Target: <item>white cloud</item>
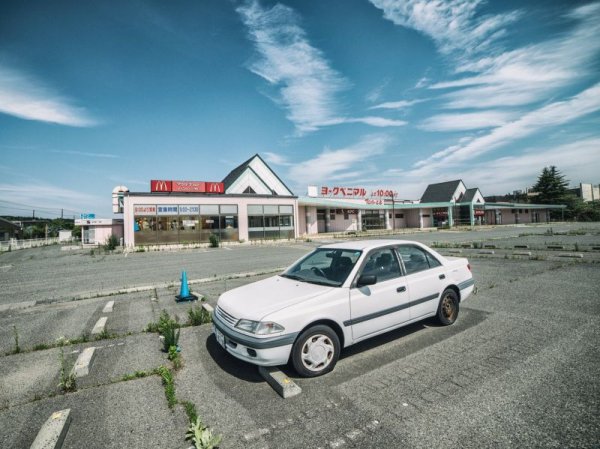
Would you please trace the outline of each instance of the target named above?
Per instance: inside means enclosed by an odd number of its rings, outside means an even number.
[[[570,180],[572,185],[576,185],[580,182],[593,182],[600,170],[600,160],[598,156],[600,137],[580,137],[572,142],[560,144],[553,147],[542,147],[528,148],[521,155],[502,157],[479,163],[467,162],[454,164],[451,171],[445,166],[435,165],[425,174],[420,170],[407,170],[391,168],[384,172],[384,176],[397,185],[400,197],[410,199],[419,199],[429,183],[446,181],[461,178],[468,187],[479,187],[484,195],[503,194],[532,186],[544,167],[554,165]]]
[[[77,127],[85,127],[97,125],[97,121],[91,117],[85,109],[73,106],[71,101],[61,96],[31,77],[16,70],[0,66],[0,112],[27,120],[33,120]]]
[[[430,86],[431,89],[460,88],[445,95],[447,108],[486,108],[490,107],[526,105],[547,98],[549,94],[576,81],[589,76],[596,71],[594,59],[600,50],[600,41],[597,37],[600,33],[600,2],[577,8],[567,15],[565,19],[578,22],[574,29],[558,37],[539,43],[469,61],[456,66],[457,73],[476,73],[474,75],[450,81],[439,82]]]
[[[314,158],[294,164],[289,171],[288,176],[296,185],[301,186],[323,183],[335,179],[350,179],[356,174],[365,175],[365,165],[372,157],[383,154],[391,143],[390,139],[384,135],[368,135],[363,138],[357,143],[345,148],[333,150],[326,149]],[[360,166],[361,170],[356,170],[357,166]]]
[[[510,119],[514,118],[515,114],[504,111],[482,111],[478,112],[449,114],[441,114],[430,117],[423,121],[419,126],[422,129],[429,131],[452,131],[473,130],[500,126],[506,124]]]
[[[300,132],[313,131],[338,116],[335,94],[345,88],[347,84],[341,75],[331,68],[321,51],[310,44],[303,29],[298,24],[298,19],[294,11],[289,7],[279,4],[270,9],[264,9],[256,2],[249,2],[237,9],[261,57],[249,67],[252,71],[280,89],[281,102],[287,110],[287,118],[294,123]]]
[[[267,162],[277,165],[283,166],[287,166],[292,165],[284,156],[274,153],[270,152],[265,152],[263,153]]]
[[[386,102],[375,105],[368,109],[384,109],[399,110],[406,109],[415,104],[423,102],[425,100],[399,100],[401,101]]]
[[[496,128],[487,134],[473,139],[466,143],[447,148],[415,164],[416,167],[421,167],[423,172],[431,170],[435,167],[470,159],[533,134],[549,127],[564,124],[600,109],[600,83],[598,83],[567,100],[551,103],[524,115],[519,119]]]
[[[376,127],[394,127],[403,126],[407,124],[407,122],[403,120],[388,119],[380,117],[369,116],[365,117],[351,118],[341,119],[339,123],[361,123]]]
[[[245,24],[260,56],[250,67],[251,71],[279,89],[279,101],[287,111],[287,117],[295,126],[299,134],[314,131],[322,127],[347,123],[362,123],[377,127],[402,126],[406,122],[376,117],[347,117],[340,110],[336,95],[349,87],[349,83],[336,71],[332,68],[321,51],[310,44],[305,32],[298,24],[299,20],[295,12],[289,7],[278,4],[269,9],[262,8],[257,1],[251,1],[236,9]]]
[[[554,165],[575,185],[581,182],[589,182],[596,178],[597,174],[600,170],[600,159],[598,155],[600,148],[600,137],[584,138],[584,139],[550,148],[537,148],[529,149],[519,156],[504,157],[471,166],[461,171],[461,177],[470,187],[479,186],[485,195],[500,194],[532,186],[544,167]],[[494,176],[489,175],[493,172]]]
[[[52,153],[65,154],[70,155],[90,157],[99,158],[119,158],[120,156],[114,154],[106,153],[96,153],[76,151],[64,150],[51,150]]]
[[[66,216],[82,212],[90,211],[90,209],[106,203],[106,198],[87,194],[77,190],[71,190],[41,182],[32,181],[22,184],[0,184],[0,198],[10,198],[10,202],[5,202],[2,206],[3,210],[9,210],[14,206],[15,213],[20,211],[19,216],[24,212],[20,209],[31,207],[38,211],[36,215],[41,216],[57,216],[62,208],[69,213],[65,212]]]
[[[430,37],[435,43],[441,53],[447,55],[459,51],[463,54],[474,53],[485,49],[504,34],[504,28],[519,17],[519,12],[479,17],[475,17],[477,8],[483,2],[479,0],[370,0],[373,5],[383,11],[385,18],[397,25],[414,29]]]

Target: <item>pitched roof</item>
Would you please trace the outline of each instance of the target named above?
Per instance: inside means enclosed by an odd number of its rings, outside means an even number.
[[[251,170],[253,174],[257,176],[260,181],[264,184],[271,190],[273,194],[276,194],[262,178],[254,171],[250,165],[252,161],[257,157],[292,196],[293,192],[289,188],[264,160],[259,154],[256,154],[232,170],[223,180],[225,191],[247,170]]]
[[[466,190],[463,196],[460,200],[460,202],[472,202],[478,189],[479,188],[471,188]]]
[[[455,180],[434,184],[430,184],[425,191],[422,196],[420,201],[421,203],[444,202],[448,202],[452,201],[452,197],[462,180]]]
[[[251,161],[258,155],[256,154],[232,170],[222,181],[224,185],[226,191],[239,177],[248,167]]]

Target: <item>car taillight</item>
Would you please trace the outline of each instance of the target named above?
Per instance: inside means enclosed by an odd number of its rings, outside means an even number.
[[[471,269],[471,265],[469,264],[467,264],[467,269],[468,267],[469,271],[473,271]]]

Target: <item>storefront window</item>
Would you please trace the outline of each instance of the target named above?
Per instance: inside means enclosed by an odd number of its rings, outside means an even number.
[[[237,212],[237,205],[220,205],[220,237],[222,241],[239,241],[238,217]]]
[[[157,243],[157,220],[155,216],[134,216],[134,236],[136,245],[153,244]]]
[[[159,205],[155,206],[143,206],[154,211],[158,215],[136,215],[134,219],[135,245],[150,244],[165,244],[178,243],[185,244],[203,242],[208,242],[211,234],[215,234],[221,241],[239,241],[238,212],[237,205]]]
[[[261,239],[267,239],[294,238],[293,206],[287,205],[282,206],[272,205],[248,205],[249,238],[252,240]]]

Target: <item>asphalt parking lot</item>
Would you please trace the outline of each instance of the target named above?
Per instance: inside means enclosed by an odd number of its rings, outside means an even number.
[[[469,257],[479,291],[462,304],[458,322],[444,328],[425,320],[346,349],[332,374],[313,379],[298,378],[289,366],[281,369],[303,389],[300,395],[284,400],[262,379],[255,367],[225,355],[211,334],[210,324],[186,327],[181,330],[182,368],[174,373],[177,401],[193,403],[204,423],[223,436],[221,448],[553,447],[598,447],[600,390],[599,312],[600,250],[600,226],[596,224],[554,224],[550,226],[520,226],[471,231],[425,232],[395,236],[428,243],[444,254]],[[90,251],[63,251],[57,246],[0,254],[0,448],[29,448],[46,419],[55,411],[70,408],[72,419],[63,448],[189,448],[184,438],[189,422],[181,403],[169,408],[161,378],[152,371],[160,365],[170,366],[156,334],[143,331],[164,309],[184,323],[191,304],[173,302],[182,268],[194,282],[190,288],[204,295],[213,306],[221,292],[263,277],[288,264],[326,240],[268,245],[164,252],[90,255]],[[59,387],[61,350],[69,370],[85,348],[96,347],[89,375],[78,379],[76,392],[63,393]],[[107,317],[106,331],[97,338],[89,333],[101,317]],[[56,343],[60,337],[71,341],[61,348]],[[109,301],[114,301],[113,312],[103,312]],[[17,334],[20,352],[15,352]],[[129,287],[138,291],[118,292]]]

